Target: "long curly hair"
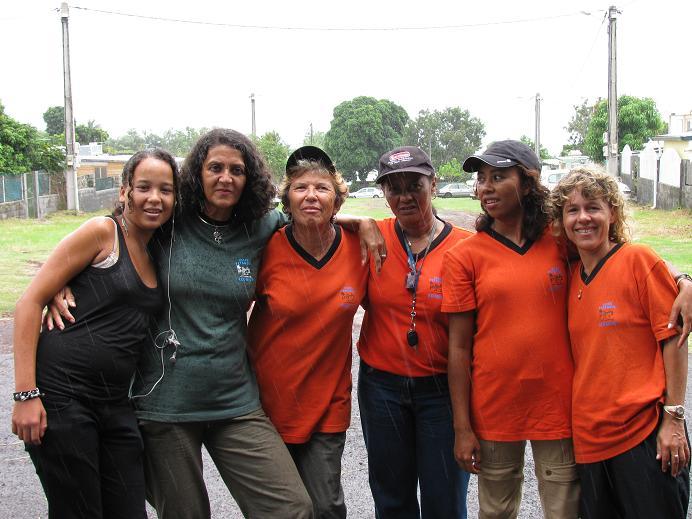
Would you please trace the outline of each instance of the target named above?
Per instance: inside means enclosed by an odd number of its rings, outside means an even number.
[[[520,174],[521,187],[528,188],[528,193],[522,198],[520,202],[523,209],[522,234],[525,239],[533,241],[537,240],[543,233],[550,220],[550,205],[549,198],[550,192],[540,181],[540,171],[533,169],[529,169],[521,165],[514,166]],[[475,227],[477,231],[489,230],[494,220],[483,207],[482,212],[476,220]]]
[[[238,203],[233,207],[232,220],[233,225],[245,224],[260,218],[268,212],[272,207],[271,203],[276,191],[271,179],[271,175],[261,154],[252,141],[244,135],[234,130],[217,128],[206,133],[199,138],[185,159],[181,172],[181,212],[184,217],[194,216],[200,212],[204,206],[205,199],[202,180],[202,168],[210,149],[216,146],[225,145],[237,150],[242,154],[245,165],[246,183]]]
[[[614,221],[609,227],[609,240],[614,243],[627,243],[630,239],[630,235],[626,212],[626,203],[618,187],[616,180],[605,172],[598,169],[582,167],[574,169],[561,179],[551,193],[551,206],[554,234],[566,238],[563,223],[563,210],[570,196],[574,191],[579,190],[584,198],[590,200],[601,198],[609,205],[615,217]]]

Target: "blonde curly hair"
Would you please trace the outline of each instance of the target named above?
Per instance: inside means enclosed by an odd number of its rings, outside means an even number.
[[[610,206],[615,218],[609,229],[609,240],[614,243],[624,243],[630,241],[630,234],[626,211],[626,203],[618,187],[616,180],[611,176],[599,169],[582,167],[574,169],[561,179],[551,193],[550,198],[554,233],[559,236],[565,237],[563,221],[563,209],[569,197],[575,190],[579,190],[584,198],[589,199],[601,198]]]

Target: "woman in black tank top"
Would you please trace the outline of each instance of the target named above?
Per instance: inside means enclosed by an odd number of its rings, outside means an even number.
[[[12,430],[25,443],[47,496],[50,517],[145,517],[142,444],[133,411],[127,399],[128,387],[135,370],[141,344],[148,339],[149,318],[161,307],[162,299],[155,268],[146,251],[147,244],[156,231],[171,218],[175,204],[176,162],[168,152],[156,149],[136,153],[124,166],[118,206],[111,217],[93,217],[61,241],[34,278],[16,306],[14,330],[15,386]],[[42,308],[60,288],[69,283],[81,304],[72,312],[76,320],[61,330],[40,330]]]

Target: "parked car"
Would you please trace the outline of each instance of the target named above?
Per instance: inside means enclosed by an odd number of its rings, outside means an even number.
[[[349,194],[350,197],[357,198],[383,198],[384,195],[382,190],[376,187],[367,187],[359,189],[359,190]]]
[[[541,181],[551,192],[557,184],[569,171],[567,170],[549,170],[543,172],[541,177]]]
[[[471,197],[473,191],[470,187],[465,184],[461,183],[451,183],[444,186],[438,191],[438,195],[443,198],[460,197]]]

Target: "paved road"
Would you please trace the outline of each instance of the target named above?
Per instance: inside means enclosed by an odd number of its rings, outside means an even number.
[[[23,446],[11,432],[10,427],[11,401],[9,396],[13,390],[13,374],[12,357],[8,340],[11,335],[11,321],[3,318],[0,322],[0,394],[8,397],[0,399],[0,518],[33,519],[47,517],[47,508],[40,484]],[[374,518],[372,502],[367,480],[367,459],[359,419],[359,412],[355,395],[357,384],[357,355],[354,355],[353,373],[354,379],[354,402],[351,426],[349,430],[343,460],[343,483],[349,518]],[[205,454],[205,477],[209,491],[213,519],[242,517],[209,457]],[[523,519],[542,517],[531,458],[528,454],[525,470],[524,496],[519,517]],[[469,517],[477,517],[478,511],[476,478],[472,476],[468,499]],[[359,332],[362,312],[358,313],[354,330],[354,340]],[[692,412],[690,384],[688,388],[687,401],[688,414]],[[153,518],[155,514],[150,510],[149,516]],[[689,364],[692,368],[692,357]]]
[[[0,518],[31,519],[47,517],[47,508],[41,487],[32,465],[21,444],[11,432],[10,427],[11,401],[10,396],[14,387],[11,348],[11,319],[0,319]],[[349,518],[374,518],[372,502],[367,480],[367,459],[360,426],[357,399],[354,398],[352,422],[348,434],[343,460],[343,483]],[[209,457],[205,452],[205,477],[209,491],[212,513],[214,519],[229,518],[233,519],[242,517]],[[531,457],[529,452],[524,473],[525,479],[523,502],[519,515],[520,519],[542,517]],[[472,476],[468,498],[469,517],[478,517],[477,487],[476,479]],[[446,219],[467,228],[472,228],[473,217],[465,215],[457,218],[441,215]],[[354,341],[359,332],[362,312],[358,313],[354,327]],[[357,355],[354,355],[354,397],[357,386]],[[690,387],[689,383],[687,398],[687,413],[692,413]],[[149,517],[156,517],[151,509]]]

